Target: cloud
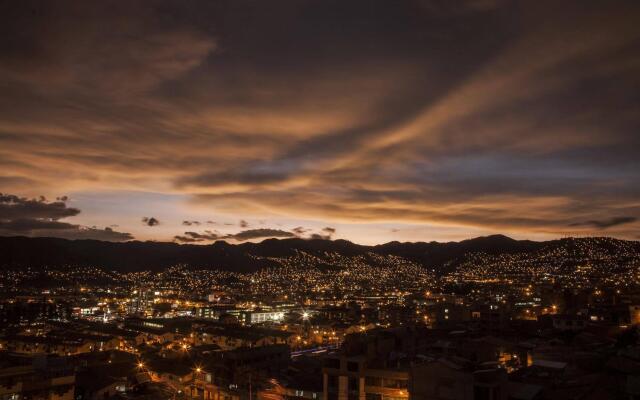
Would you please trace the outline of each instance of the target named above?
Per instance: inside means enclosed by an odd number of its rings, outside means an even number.
[[[174,237],[174,241],[181,243],[195,243],[203,241],[204,240],[197,239],[184,235],[177,235],[175,236]]]
[[[240,220],[239,225],[240,227],[245,228],[249,226],[249,223],[248,222],[244,220]]]
[[[160,224],[160,221],[154,217],[143,217],[142,219],[142,223],[150,227],[152,227]]]
[[[35,181],[29,178],[22,176],[0,176],[0,186],[5,187],[9,187],[17,189],[23,189],[34,185]]]
[[[491,11],[496,9],[506,2],[502,0],[471,0],[452,2],[444,0],[418,0],[418,5],[430,14],[444,18],[452,16]]]
[[[614,217],[609,219],[603,220],[591,220],[583,222],[578,222],[570,224],[569,226],[576,227],[593,227],[599,229],[605,229],[621,225],[635,222],[639,219],[635,217]]]
[[[206,242],[220,240],[238,241],[239,242],[257,239],[270,238],[292,238],[297,237],[302,238],[330,240],[337,229],[330,227],[322,228],[320,233],[310,233],[311,229],[299,226],[288,231],[280,229],[264,228],[243,230],[237,233],[221,234],[215,231],[206,230],[202,233],[191,231],[184,232],[184,234],[174,236],[174,241],[185,243],[191,243]]]
[[[29,199],[13,195],[0,193],[0,220],[27,219],[40,219],[57,220],[63,218],[75,216],[81,213],[79,209],[68,207],[64,201],[47,202],[45,198],[41,197],[36,199]]]
[[[543,10],[535,8],[525,11],[523,30],[506,46],[494,47],[495,52],[476,70],[464,72],[465,79],[442,92],[434,91],[433,101],[424,103],[422,110],[403,121],[395,121],[388,127],[383,124],[361,131],[338,132],[306,139],[261,162],[252,161],[234,169],[243,175],[239,176],[222,171],[212,180],[199,182],[201,200],[232,212],[258,208],[304,218],[327,218],[345,221],[397,221],[525,232],[563,232],[569,222],[596,210],[606,215],[637,212],[640,193],[630,182],[638,177],[638,139],[632,135],[639,123],[628,103],[607,102],[595,95],[601,87],[629,98],[630,93],[623,82],[635,86],[628,50],[640,35],[629,19],[615,11],[594,9],[583,13],[568,28],[557,15],[541,27]],[[631,223],[613,225],[621,235],[630,235],[638,226]],[[528,54],[545,54],[532,62],[522,63]],[[579,34],[586,38],[579,44],[568,39]],[[561,15],[575,11],[571,6],[557,10]],[[593,60],[588,69],[579,67],[584,60]],[[584,90],[585,79],[592,83],[592,90]],[[595,16],[599,11],[609,15],[603,20]],[[605,39],[599,32],[614,31]],[[583,228],[598,228],[597,224],[586,224]],[[501,9],[497,2],[487,9]],[[446,12],[440,18],[458,14]],[[619,25],[608,26],[615,19]],[[632,142],[635,149],[626,148]]]
[[[190,231],[184,232],[184,235],[178,235],[174,236],[174,241],[185,243],[195,243],[200,242],[211,241],[221,239],[224,237],[217,233],[206,229],[203,233],[201,233]]]
[[[223,238],[218,233],[212,231],[206,230],[202,233],[190,231],[184,232],[184,235],[178,235],[174,236],[174,240],[180,242],[187,243],[191,243],[216,240]]]
[[[184,235],[173,236],[175,241],[186,243],[191,243],[218,240],[224,240],[245,241],[254,239],[269,238],[289,238],[297,236],[294,233],[276,229],[262,228],[260,229],[253,229],[241,231],[233,234],[220,235],[216,232],[206,230],[204,233],[192,232],[184,232]]]
[[[331,240],[333,235],[336,231],[336,229],[331,227],[326,227],[322,229],[320,233],[314,233],[309,236],[310,239],[323,240]]]
[[[606,228],[611,235],[634,237],[640,229],[638,221],[602,226],[620,216],[640,213],[640,151],[636,49],[640,34],[635,17],[640,9],[636,1],[613,5],[600,2],[530,2],[514,7],[512,2],[488,0],[456,2],[422,0],[394,6],[369,1],[238,5],[221,11],[218,2],[196,1],[189,4],[154,1],[152,6],[115,2],[7,2],[0,17],[0,109],[0,184],[13,192],[36,193],[137,190],[184,196],[194,206],[227,213],[229,220],[283,217],[291,221],[322,220],[329,223],[401,223],[530,234],[590,233]],[[59,218],[75,216],[73,209],[63,207]],[[261,35],[246,35],[247,25]]]
[[[254,229],[246,230],[239,232],[235,234],[226,236],[225,238],[243,241],[260,238],[266,238],[270,237],[277,238],[290,238],[295,236],[295,234],[291,232],[276,229],[264,228]]]
[[[70,1],[63,1],[55,4],[31,3],[4,7],[3,34],[21,31],[21,35],[3,42],[0,68],[13,80],[30,84],[39,83],[46,89],[54,88],[66,92],[85,90],[94,90],[102,96],[116,97],[136,95],[153,88],[160,83],[174,79],[194,68],[216,47],[214,39],[197,31],[182,27],[167,30],[158,7],[148,7],[133,5],[125,7],[109,2],[91,5]],[[48,61],[46,65],[38,65],[43,60]]]
[[[182,225],[188,226],[192,226],[194,225],[199,226],[201,223],[199,221],[191,220],[184,220],[183,222],[182,220]]]
[[[103,229],[95,227],[87,227],[62,221],[59,220],[80,214],[80,209],[68,207],[65,202],[68,198],[66,196],[58,197],[56,201],[50,203],[42,196],[36,199],[31,199],[8,194],[0,194],[0,236],[56,237],[70,239],[89,239],[113,241],[124,241],[133,239],[132,234],[114,231],[110,226]]]
[[[310,230],[301,226],[299,226],[294,228],[293,227],[292,231],[295,235],[300,236],[304,234]]]

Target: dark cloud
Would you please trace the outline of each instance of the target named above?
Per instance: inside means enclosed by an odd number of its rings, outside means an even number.
[[[243,241],[260,238],[288,238],[296,236],[291,232],[276,229],[264,228],[254,229],[246,230],[239,232],[235,234],[225,236],[225,239],[233,239],[239,241]]]
[[[310,239],[331,240],[336,231],[336,229],[331,227],[326,227],[322,229],[320,233],[312,233],[309,237]]]
[[[419,224],[525,233],[595,232],[606,228],[608,234],[634,238],[640,226],[637,220],[617,222],[618,215],[639,215],[640,130],[638,62],[640,2],[562,1],[513,2],[496,0],[457,1],[421,0],[394,3],[372,0],[305,2],[154,1],[150,3],[58,1],[25,1],[1,3],[0,9],[0,185],[14,192],[52,193],[61,188],[114,190],[129,187],[190,197],[236,220],[247,215],[254,220],[276,214],[298,219]],[[56,202],[34,199],[9,220],[74,217],[80,211]],[[335,232],[321,231],[315,234],[329,237]]]
[[[198,226],[202,224],[198,221],[192,220],[184,220],[183,222],[182,220],[182,225],[189,226],[194,226],[192,225]]]
[[[79,209],[68,207],[64,201],[47,202],[43,196],[36,199],[30,199],[13,195],[0,193],[0,220],[27,219],[42,219],[57,220],[63,218],[75,216],[81,213]]]
[[[133,95],[152,88],[158,83],[178,77],[199,63],[202,58],[215,49],[215,41],[209,36],[183,26],[179,27],[164,19],[161,1],[154,6],[131,5],[124,6],[108,1],[104,3],[90,5],[82,2],[64,1],[54,4],[27,1],[21,5],[2,4],[3,21],[0,32],[5,39],[0,46],[0,66],[10,78],[28,83],[39,82],[68,92],[74,90],[94,90],[102,95],[114,96]],[[46,66],[38,65],[43,60],[48,62]]]
[[[48,202],[43,195],[36,199],[32,199],[6,194],[0,194],[0,236],[56,237],[70,239],[89,239],[113,241],[124,241],[133,239],[133,236],[128,233],[114,231],[111,227],[100,229],[96,227],[88,227],[61,221],[59,219],[75,216],[81,213],[79,209],[67,207],[65,201],[69,198],[65,196],[59,197],[53,202]]]
[[[174,237],[174,241],[182,243],[195,243],[203,241],[204,240],[195,239],[185,235],[186,236],[181,235],[177,235],[175,236]]]
[[[249,227],[249,223],[245,220],[240,220],[239,225],[240,227],[245,228]]]
[[[154,217],[143,217],[142,219],[142,223],[150,227],[152,227],[160,224],[160,221]]]
[[[23,232],[28,233],[35,230],[58,230],[73,229],[76,225],[71,224],[54,220],[44,219],[14,219],[0,222],[0,230],[16,232]]]
[[[5,187],[10,187],[22,189],[27,188],[25,187],[33,186],[36,182],[33,180],[23,176],[0,176],[0,186]]]
[[[174,240],[178,242],[187,243],[192,243],[210,241],[217,240],[223,238],[217,232],[206,230],[202,233],[190,231],[184,232],[184,235],[178,235],[174,236]]]
[[[276,229],[262,228],[264,229],[253,229],[241,231],[237,233],[222,235],[216,232],[206,230],[202,233],[188,231],[190,232],[184,232],[184,235],[173,236],[175,241],[186,243],[191,243],[218,240],[227,240],[244,241],[263,238],[288,238],[297,236],[294,233]]]
[[[569,226],[576,227],[593,227],[599,229],[605,229],[625,224],[636,222],[638,219],[635,217],[614,217],[609,219],[603,220],[591,220],[583,222],[579,222],[570,224]]]
[[[293,227],[292,231],[295,235],[300,236],[304,234],[310,230],[301,226],[299,226],[294,228]]]
[[[320,233],[314,233],[309,236],[310,239],[331,240],[333,235],[336,231],[336,229],[331,227],[326,227],[322,229]]]

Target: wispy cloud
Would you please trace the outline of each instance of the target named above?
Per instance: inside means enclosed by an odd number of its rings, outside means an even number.
[[[591,220],[582,222],[578,222],[570,224],[570,226],[575,227],[583,227],[581,226],[589,227],[593,227],[599,229],[605,229],[625,224],[636,222],[639,219],[635,217],[615,217],[605,220]]]
[[[245,235],[194,232],[208,237],[181,234],[182,241],[239,240],[260,232],[246,223],[275,215],[298,221],[287,226],[305,225],[305,220],[325,220],[330,223],[392,222],[538,234],[589,233],[605,229],[612,235],[635,237],[640,229],[638,219],[619,221],[620,216],[640,215],[640,166],[638,52],[638,2],[529,2],[514,6],[511,1],[420,1],[387,6],[382,2],[325,2],[310,9],[308,3],[238,5],[222,11],[216,2],[196,1],[189,5],[160,1],[151,6],[114,2],[6,2],[0,12],[0,183],[7,190],[26,194],[125,189],[184,195],[199,206],[227,214],[220,227],[237,220]],[[334,237],[334,231],[281,231],[297,236]],[[205,221],[184,220],[183,224],[195,228]],[[246,25],[261,35],[246,34]],[[185,214],[179,221],[203,214]]]

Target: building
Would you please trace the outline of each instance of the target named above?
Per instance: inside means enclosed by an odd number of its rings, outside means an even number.
[[[454,357],[447,357],[416,365],[412,368],[409,389],[412,400],[506,400],[508,395],[508,385],[506,370],[491,367],[481,368],[465,359]]]
[[[396,400],[409,398],[408,385],[411,366],[414,360],[406,354],[414,354],[421,344],[418,338],[422,336],[418,330],[409,327],[385,330],[377,329],[365,333],[348,335],[341,350],[326,357],[323,369],[323,386],[324,400]]]
[[[73,333],[72,332],[51,334],[44,336],[34,336],[22,335],[10,336],[3,338],[0,342],[3,348],[16,353],[31,354],[56,354],[61,356],[92,352],[93,351],[104,351],[118,348],[120,341],[116,338],[112,336],[104,336]]]
[[[269,345],[284,344],[288,345],[292,343],[295,335],[288,332],[277,330],[237,326],[222,324],[209,324],[209,325],[199,328],[193,333],[193,342],[195,346],[206,344],[215,344],[224,350],[230,350],[243,347],[257,347]]]
[[[465,350],[477,360],[472,361],[455,355],[458,349],[455,337],[449,339],[454,346],[450,352],[434,351],[434,344],[442,340],[443,332],[414,327],[391,329],[378,329],[359,334],[348,335],[340,351],[326,356],[323,371],[323,400],[400,400],[404,399],[431,400],[508,400],[511,390],[524,391],[522,387],[510,387],[507,376],[507,368],[499,367],[500,363],[507,365],[505,355],[515,351],[508,343],[490,338],[484,338],[474,341],[479,351],[470,348]]]
[[[75,388],[75,375],[73,370],[63,367],[55,367],[46,364],[46,359],[36,359],[33,365],[11,366],[0,369],[0,399],[27,399],[50,400],[73,400]]]
[[[564,331],[579,331],[585,329],[587,325],[587,320],[584,316],[576,315],[561,314],[557,314],[551,316],[553,328],[557,330]]]
[[[248,325],[258,324],[266,322],[280,322],[284,320],[285,315],[285,311],[241,311],[239,320],[243,322]]]
[[[272,376],[287,366],[290,360],[290,348],[285,345],[274,345],[252,348],[241,348],[228,351],[211,353],[211,357],[202,360],[202,364],[193,371],[193,379],[187,391],[192,397],[209,400],[235,400],[241,398],[245,398],[248,393],[258,393],[258,388],[266,376]]]

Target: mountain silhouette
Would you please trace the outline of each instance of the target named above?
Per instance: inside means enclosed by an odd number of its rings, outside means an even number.
[[[195,268],[208,268],[244,272],[256,271],[276,264],[268,258],[290,257],[302,252],[322,258],[331,253],[347,256],[356,256],[371,253],[383,256],[397,256],[437,270],[445,269],[470,253],[483,253],[489,255],[524,253],[534,254],[543,249],[563,248],[567,251],[594,251],[604,253],[620,252],[622,248],[640,255],[640,243],[607,238],[571,238],[540,242],[525,240],[516,240],[503,235],[493,235],[455,242],[391,242],[374,246],[359,245],[345,240],[297,239],[268,239],[258,243],[231,244],[223,241],[218,241],[209,245],[178,244],[169,242],[133,241],[120,243],[92,240],[71,240],[55,238],[0,237],[0,267],[4,269],[25,268],[57,268],[69,266],[93,266],[124,272],[147,270],[158,271],[174,265],[183,265]]]

